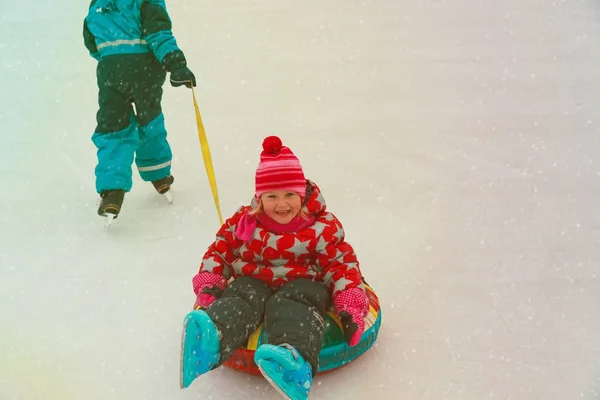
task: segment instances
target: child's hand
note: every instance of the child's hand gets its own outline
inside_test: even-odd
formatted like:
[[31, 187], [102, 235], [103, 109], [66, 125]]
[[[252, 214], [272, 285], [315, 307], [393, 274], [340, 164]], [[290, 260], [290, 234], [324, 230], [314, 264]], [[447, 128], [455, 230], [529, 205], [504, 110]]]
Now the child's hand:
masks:
[[170, 82], [173, 87], [178, 87], [184, 85], [189, 88], [196, 85], [196, 80], [194, 75], [191, 70], [187, 66], [187, 62], [182, 51], [176, 49], [165, 56], [162, 62], [164, 67], [170, 74]]
[[184, 85], [189, 88], [193, 86], [196, 87], [196, 80], [194, 75], [190, 69], [186, 66], [183, 66], [178, 69], [173, 70], [170, 75], [170, 82], [173, 87], [178, 87]]
[[364, 331], [364, 317], [368, 314], [369, 302], [365, 292], [359, 288], [351, 288], [341, 292], [334, 298], [334, 306], [342, 325], [347, 342], [350, 346], [354, 346], [358, 344]]
[[220, 275], [208, 272], [201, 272], [194, 276], [192, 280], [194, 291], [196, 294], [196, 300], [194, 305], [194, 309], [201, 308], [208, 308], [222, 293], [226, 286], [226, 281], [224, 277]]
[[200, 291], [198, 293], [194, 307], [194, 309], [201, 308], [207, 308], [219, 297], [220, 297], [223, 291], [220, 287], [212, 285], [207, 285]]
[[194, 305], [194, 309], [198, 309], [200, 308], [204, 309], [209, 307], [216, 299], [213, 295], [203, 293], [199, 293], [201, 294], [197, 295], [196, 301]]
[[354, 346], [358, 344], [364, 331], [364, 323], [363, 318], [355, 314], [351, 314], [346, 311], [341, 311], [338, 316], [342, 324], [346, 340], [350, 346]]

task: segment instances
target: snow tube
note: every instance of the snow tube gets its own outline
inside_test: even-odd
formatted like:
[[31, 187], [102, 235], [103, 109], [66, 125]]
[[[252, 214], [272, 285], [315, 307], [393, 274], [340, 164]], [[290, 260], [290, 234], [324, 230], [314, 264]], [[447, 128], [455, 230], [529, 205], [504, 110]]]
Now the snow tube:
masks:
[[[371, 287], [364, 285], [370, 302], [370, 310], [365, 320], [365, 330], [359, 343], [355, 346], [351, 347], [347, 344], [340, 321], [332, 307], [328, 312], [325, 318], [325, 326], [322, 350], [319, 355], [319, 365], [318, 374], [329, 372], [340, 368], [364, 354], [376, 341], [381, 322], [381, 312], [378, 298]], [[250, 337], [245, 347], [235, 351], [223, 365], [230, 368], [248, 374], [262, 376], [254, 362], [254, 355], [256, 348], [265, 340], [265, 334], [262, 323]]]

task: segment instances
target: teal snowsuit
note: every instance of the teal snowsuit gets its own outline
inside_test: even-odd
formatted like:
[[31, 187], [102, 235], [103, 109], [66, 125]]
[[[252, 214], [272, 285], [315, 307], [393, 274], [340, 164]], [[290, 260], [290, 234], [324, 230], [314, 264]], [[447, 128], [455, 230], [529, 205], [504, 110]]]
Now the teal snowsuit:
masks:
[[161, 105], [162, 87], [166, 79], [166, 71], [171, 72], [184, 68], [188, 71], [184, 54], [178, 47], [172, 32], [171, 20], [167, 12], [164, 0], [93, 0], [84, 21], [83, 32], [85, 46], [93, 57], [99, 61], [97, 68], [98, 100], [97, 125], [91, 141], [96, 145], [98, 161], [95, 171], [97, 192], [114, 189], [132, 190], [132, 165], [134, 160], [143, 181], [154, 181], [170, 175], [172, 155], [167, 136]]

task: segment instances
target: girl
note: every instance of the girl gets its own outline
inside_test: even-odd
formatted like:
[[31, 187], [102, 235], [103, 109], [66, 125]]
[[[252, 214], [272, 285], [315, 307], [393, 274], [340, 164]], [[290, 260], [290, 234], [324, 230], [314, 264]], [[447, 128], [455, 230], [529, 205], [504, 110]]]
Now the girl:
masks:
[[332, 302], [342, 323], [349, 346], [357, 345], [364, 330], [363, 319], [368, 311], [369, 304], [363, 285], [362, 276], [354, 250], [344, 239], [344, 230], [336, 217], [326, 210], [326, 204], [317, 185], [306, 179], [298, 159], [276, 136], [265, 138], [255, 180], [255, 195], [250, 206], [241, 207], [220, 229], [214, 242], [205, 253], [199, 272], [192, 279], [196, 300], [194, 309], [185, 318], [181, 378], [182, 387], [188, 387], [196, 377], [219, 366], [238, 348], [244, 345], [263, 320], [268, 343], [258, 347], [255, 353], [255, 362], [266, 379], [285, 396], [294, 400], [307, 398], [312, 384], [312, 373], [318, 370], [318, 359], [322, 344], [324, 326], [323, 317]]

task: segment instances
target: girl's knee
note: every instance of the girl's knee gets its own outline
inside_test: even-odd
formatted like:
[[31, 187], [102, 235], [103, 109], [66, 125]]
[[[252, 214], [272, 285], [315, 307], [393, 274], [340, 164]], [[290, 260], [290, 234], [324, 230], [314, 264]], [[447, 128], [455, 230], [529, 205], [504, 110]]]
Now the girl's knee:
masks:
[[236, 278], [228, 285], [223, 293], [224, 297], [236, 296], [237, 297], [246, 298], [253, 301], [260, 301], [258, 300], [264, 301], [272, 295], [272, 290], [266, 283], [256, 278], [243, 276]]

